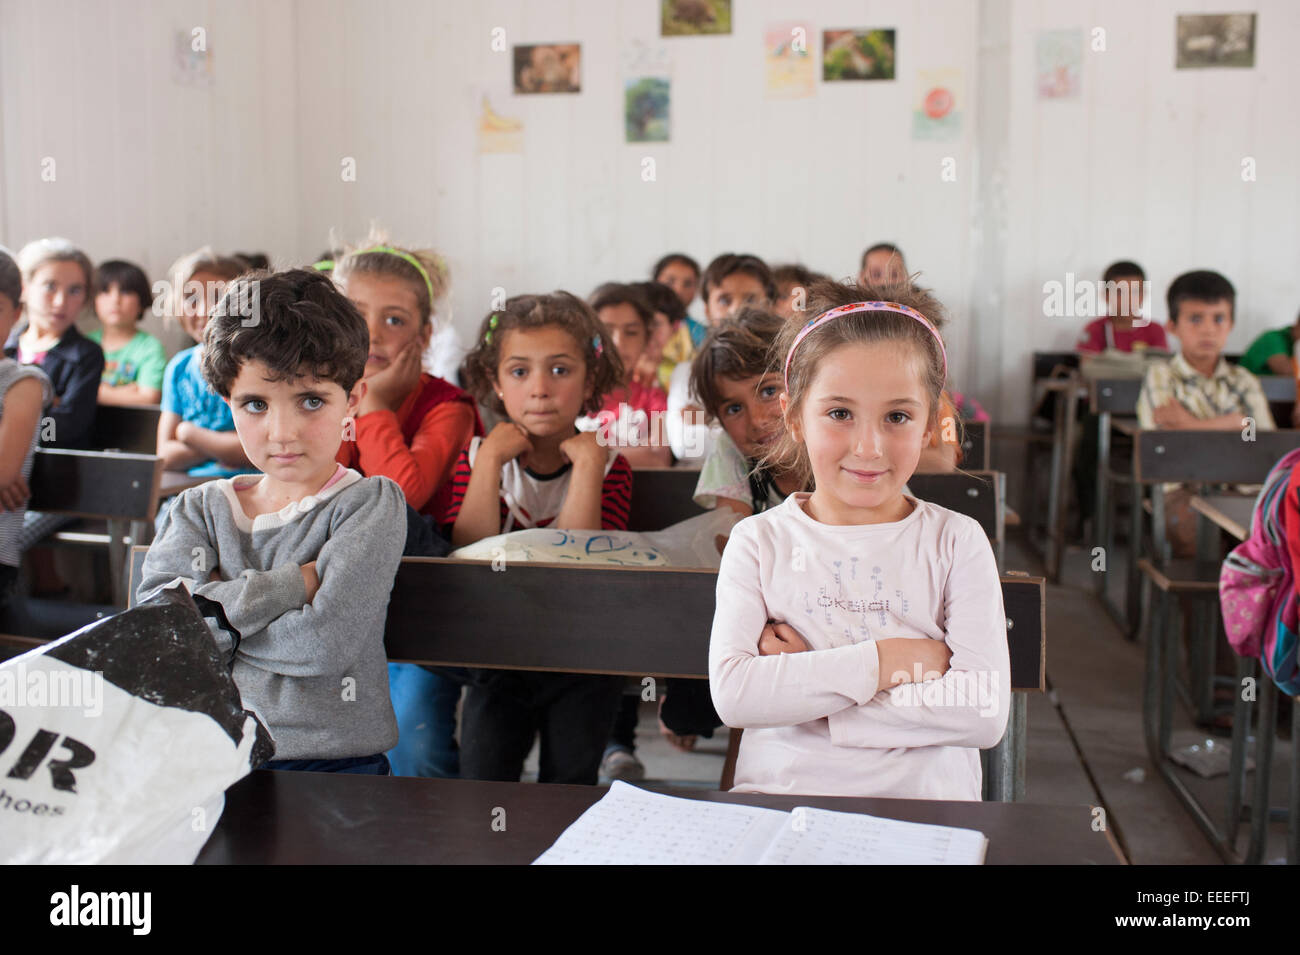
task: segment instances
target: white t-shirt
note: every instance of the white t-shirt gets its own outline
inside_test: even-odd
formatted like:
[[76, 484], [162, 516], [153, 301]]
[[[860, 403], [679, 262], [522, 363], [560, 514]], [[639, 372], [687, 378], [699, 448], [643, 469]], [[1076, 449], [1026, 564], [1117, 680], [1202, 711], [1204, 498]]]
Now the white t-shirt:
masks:
[[[815, 522], [802, 507], [810, 494], [798, 491], [776, 507], [736, 524], [722, 557], [710, 647], [710, 686], [715, 706], [725, 725], [744, 728], [735, 775], [735, 791], [801, 794], [980, 800], [982, 776], [978, 749], [994, 746], [1005, 732], [1011, 693], [1006, 621], [995, 558], [984, 532], [975, 520], [921, 500], [901, 521], [882, 524], [837, 526]], [[940, 679], [877, 692], [879, 661], [876, 640], [895, 637], [945, 640], [952, 652], [949, 671]], [[790, 624], [812, 646], [808, 652], [760, 656], [756, 645], [768, 619]]]
[[[554, 520], [562, 510], [571, 479], [572, 467], [567, 465], [555, 474], [542, 476], [536, 475], [521, 464], [519, 458], [514, 458], [503, 466], [501, 474], [501, 487], [500, 496], [508, 511], [500, 533], [541, 526]], [[478, 451], [484, 439], [477, 436], [471, 440], [467, 451], [469, 463], [472, 469]], [[618, 456], [618, 448], [609, 447], [607, 451], [607, 459], [604, 472], [607, 477]]]
[[687, 424], [683, 419], [682, 411], [690, 403], [700, 404], [700, 400], [691, 393], [690, 384], [691, 362], [681, 362], [673, 368], [667, 400], [668, 407], [665, 423], [672, 453], [680, 461], [703, 461], [709, 456], [722, 430], [716, 422], [711, 425], [703, 423], [702, 413], [696, 413], [700, 423]]
[[[750, 463], [724, 430], [719, 436], [703, 466], [693, 496], [693, 501], [702, 508], [713, 509], [718, 506], [718, 497], [734, 500], [752, 508], [754, 499], [749, 477]], [[769, 481], [766, 503], [768, 507], [780, 504], [782, 500], [781, 492]]]

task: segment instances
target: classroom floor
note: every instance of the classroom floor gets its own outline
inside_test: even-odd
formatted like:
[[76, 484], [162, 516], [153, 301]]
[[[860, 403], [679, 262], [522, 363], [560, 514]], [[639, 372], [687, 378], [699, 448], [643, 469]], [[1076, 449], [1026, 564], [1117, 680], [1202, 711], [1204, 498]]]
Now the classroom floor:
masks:
[[[1080, 547], [1067, 551], [1060, 585], [1047, 587], [1047, 676], [1050, 692], [1030, 695], [1028, 709], [1026, 801], [1041, 803], [1104, 806], [1106, 819], [1128, 859], [1135, 864], [1217, 864], [1219, 857], [1147, 758], [1141, 727], [1144, 646], [1127, 641], [1092, 593], [1089, 554]], [[647, 768], [647, 779], [716, 789], [726, 748], [725, 735], [701, 741], [694, 753], [677, 752], [658, 734], [654, 703], [643, 703], [638, 731], [638, 755]], [[1207, 780], [1184, 774], [1214, 819], [1224, 816], [1224, 777]], [[1290, 762], [1290, 744], [1278, 743], [1274, 756], [1273, 806], [1285, 806]], [[1042, 575], [1042, 560], [1014, 537], [1007, 545], [1007, 568]], [[1273, 821], [1264, 861], [1284, 862], [1285, 824]], [[1175, 744], [1204, 737], [1180, 709], [1175, 709]], [[1124, 566], [1111, 564], [1122, 599]], [[526, 770], [535, 779], [536, 750]], [[1238, 849], [1244, 848], [1248, 832], [1242, 827]]]

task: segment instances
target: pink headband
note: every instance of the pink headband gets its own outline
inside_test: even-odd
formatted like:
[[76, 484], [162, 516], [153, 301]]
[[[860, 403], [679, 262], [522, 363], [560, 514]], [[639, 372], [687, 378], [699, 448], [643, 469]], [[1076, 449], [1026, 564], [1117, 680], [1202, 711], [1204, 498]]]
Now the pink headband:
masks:
[[948, 366], [945, 347], [938, 332], [929, 320], [913, 308], [893, 302], [877, 301], [850, 303], [837, 307], [808, 322], [799, 332], [791, 346], [784, 363], [784, 378], [786, 391], [789, 392], [788, 375], [791, 360], [797, 348], [810, 333], [830, 321], [854, 313], [873, 311], [883, 311], [892, 312], [913, 318], [922, 324], [934, 337], [938, 345], [943, 361], [943, 373], [945, 384]]

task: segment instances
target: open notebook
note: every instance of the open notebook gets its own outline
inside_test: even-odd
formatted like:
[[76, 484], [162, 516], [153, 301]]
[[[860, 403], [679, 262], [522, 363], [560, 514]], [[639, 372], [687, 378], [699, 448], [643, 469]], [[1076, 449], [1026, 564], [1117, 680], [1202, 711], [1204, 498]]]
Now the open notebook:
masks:
[[983, 834], [975, 830], [911, 823], [865, 815], [799, 807], [792, 812], [666, 796], [615, 781], [609, 792], [580, 816], [534, 864], [982, 864], [988, 843]]

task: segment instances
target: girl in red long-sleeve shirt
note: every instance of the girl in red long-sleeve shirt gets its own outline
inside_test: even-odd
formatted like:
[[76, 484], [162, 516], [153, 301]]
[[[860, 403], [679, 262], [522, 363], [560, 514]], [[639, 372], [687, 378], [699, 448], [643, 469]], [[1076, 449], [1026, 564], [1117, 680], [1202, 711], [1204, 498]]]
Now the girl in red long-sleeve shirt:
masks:
[[[333, 278], [365, 318], [370, 333], [370, 350], [363, 378], [366, 386], [351, 435], [346, 432], [336, 460], [366, 476], [384, 475], [399, 484], [411, 509], [431, 518], [435, 534], [451, 499], [451, 471], [462, 448], [483, 431], [474, 399], [463, 390], [422, 370], [423, 357], [432, 336], [435, 304], [445, 295], [448, 278], [443, 261], [430, 251], [398, 248], [374, 233], [366, 243], [332, 262]], [[387, 754], [396, 776], [458, 777], [459, 755], [455, 739], [455, 714], [462, 686], [442, 673], [414, 665], [389, 663], [390, 692], [400, 732], [398, 745]]]
[[382, 475], [399, 483], [410, 507], [439, 523], [450, 497], [449, 478], [458, 453], [482, 428], [473, 399], [463, 390], [422, 370], [422, 361], [433, 331], [434, 307], [446, 290], [447, 274], [442, 261], [430, 251], [398, 248], [378, 239], [347, 253], [332, 266], [335, 280], [364, 316], [372, 339], [364, 379], [367, 386], [355, 423], [355, 433], [341, 445], [337, 461], [367, 476]]

